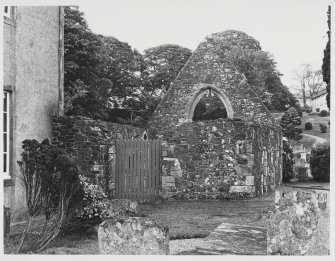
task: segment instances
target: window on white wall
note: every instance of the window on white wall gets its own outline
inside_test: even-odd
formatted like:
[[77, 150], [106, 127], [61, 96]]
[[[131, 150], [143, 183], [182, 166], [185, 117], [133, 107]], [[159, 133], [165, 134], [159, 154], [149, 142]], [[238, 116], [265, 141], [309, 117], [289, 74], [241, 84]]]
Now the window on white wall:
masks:
[[7, 18], [12, 18], [12, 11], [13, 7], [11, 6], [4, 6], [4, 16], [9, 17]]
[[4, 93], [3, 108], [3, 168], [4, 178], [10, 178], [9, 169], [9, 154], [10, 134], [10, 114], [9, 116], [10, 101], [9, 97], [10, 93], [5, 91]]

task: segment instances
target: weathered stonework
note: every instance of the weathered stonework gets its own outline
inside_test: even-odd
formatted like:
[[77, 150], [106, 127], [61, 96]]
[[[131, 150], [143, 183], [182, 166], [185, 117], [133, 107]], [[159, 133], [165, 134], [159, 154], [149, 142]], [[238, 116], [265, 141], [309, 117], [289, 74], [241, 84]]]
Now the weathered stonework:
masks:
[[267, 226], [268, 230], [267, 249], [267, 253], [273, 255], [329, 255], [330, 246], [329, 243], [330, 228], [329, 207], [329, 193], [325, 191], [297, 190], [295, 191], [281, 191], [276, 191], [275, 199], [276, 207], [275, 213], [270, 213]]
[[[225, 51], [235, 44], [243, 44], [250, 38], [243, 33], [232, 31], [210, 35], [199, 46], [175, 80], [173, 84], [157, 108], [152, 118], [147, 125], [145, 130], [134, 127], [92, 120], [82, 117], [55, 117], [53, 124], [53, 142], [66, 147], [78, 161], [82, 173], [98, 184], [104, 187], [109, 196], [113, 196], [115, 173], [115, 147], [116, 141], [124, 139], [140, 139], [146, 132], [149, 139], [160, 139], [162, 146], [162, 162], [161, 167], [162, 183], [161, 196], [165, 199], [211, 199], [251, 197], [261, 194], [281, 184], [281, 153], [281, 130], [274, 120], [269, 112], [247, 83], [245, 77], [236, 70], [225, 56]], [[215, 120], [192, 122], [195, 108], [199, 101], [210, 90], [219, 98], [225, 106], [228, 118]]]
[[162, 227], [153, 220], [146, 218], [132, 217], [130, 218], [120, 218], [105, 220], [99, 227], [98, 232], [99, 250], [100, 254], [117, 255], [169, 255], [169, 235], [168, 228]]
[[[177, 77], [165, 96], [160, 103], [147, 127], [149, 138], [162, 138], [163, 164], [163, 176], [170, 176], [174, 178], [174, 182], [164, 182], [162, 192], [162, 197], [170, 199], [211, 199], [237, 197], [252, 197], [272, 189], [281, 183], [281, 130], [274, 120], [269, 112], [248, 84], [244, 75], [238, 72], [225, 55], [226, 51], [237, 45], [255, 44], [254, 48], [259, 48], [258, 42], [243, 33], [235, 31], [227, 31], [208, 36], [198, 47]], [[192, 122], [195, 108], [202, 97], [214, 93], [222, 102], [225, 106], [228, 118], [206, 121]]]
[[108, 200], [107, 205], [106, 217], [109, 218], [114, 218], [118, 216], [124, 216], [122, 217], [129, 216], [136, 216], [138, 213], [138, 202], [136, 201], [132, 201], [128, 199], [111, 199], [113, 200]]
[[274, 188], [282, 182], [279, 174], [281, 158], [281, 136], [279, 131], [275, 128], [264, 127], [256, 124], [248, 124], [227, 119], [220, 119], [211, 121], [186, 123], [172, 131], [162, 133], [163, 138], [162, 147], [163, 160], [162, 165], [162, 196], [166, 199], [213, 199], [237, 197], [252, 197]]
[[90, 119], [86, 117], [62, 116], [53, 117], [52, 136], [52, 142], [58, 146], [66, 148], [76, 160], [78, 164], [80, 173], [89, 178], [93, 183], [98, 184], [102, 187], [111, 199], [115, 189], [115, 176], [116, 142], [122, 140], [141, 139], [144, 130], [131, 126], [95, 120]]

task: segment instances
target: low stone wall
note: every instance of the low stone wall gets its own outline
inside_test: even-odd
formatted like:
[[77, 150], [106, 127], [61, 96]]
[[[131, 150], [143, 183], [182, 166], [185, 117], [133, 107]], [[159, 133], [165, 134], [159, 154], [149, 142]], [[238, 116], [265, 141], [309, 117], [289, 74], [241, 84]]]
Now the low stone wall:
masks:
[[145, 218], [135, 217], [131, 217], [129, 218], [118, 218], [106, 220], [99, 226], [98, 233], [99, 248], [100, 254], [119, 255], [169, 255], [169, 235], [168, 228], [164, 228], [158, 225], [154, 220]]
[[318, 191], [304, 190], [288, 191], [276, 191], [275, 198], [276, 209], [274, 213], [270, 213], [267, 226], [268, 230], [267, 249], [267, 254], [272, 255], [329, 255], [329, 235], [330, 231], [329, 206], [329, 193], [325, 191]]
[[75, 157], [79, 167], [80, 173], [89, 178], [95, 184], [99, 184], [105, 191], [110, 198], [112, 197], [115, 189], [115, 164], [116, 142], [120, 140], [125, 140], [140, 139], [144, 133], [143, 129], [138, 128], [131, 126], [101, 121], [79, 116], [57, 116], [53, 117], [52, 128], [52, 142], [58, 146], [66, 148], [71, 155]]
[[[254, 197], [272, 189], [276, 186], [281, 184], [281, 132], [276, 126], [255, 124], [249, 124], [239, 121], [227, 119], [219, 119], [210, 121], [183, 123], [173, 129], [159, 131], [153, 127], [147, 130], [149, 139], [160, 139], [162, 147], [162, 160], [161, 169], [162, 181], [161, 196], [165, 199], [177, 199], [186, 200]], [[53, 118], [53, 143], [66, 148], [77, 160], [80, 172], [104, 189], [109, 198], [113, 198], [115, 187], [115, 163], [116, 155], [115, 146], [117, 141], [122, 140], [141, 139], [146, 130], [135, 127], [94, 120], [84, 117], [78, 117], [63, 116]]]
[[280, 131], [274, 127], [248, 124], [238, 121], [223, 119], [209, 121], [184, 123], [174, 129], [154, 133], [155, 129], [149, 129], [149, 137], [162, 139], [162, 196], [166, 199], [180, 199], [185, 200], [251, 197], [272, 189], [281, 183], [281, 136]]

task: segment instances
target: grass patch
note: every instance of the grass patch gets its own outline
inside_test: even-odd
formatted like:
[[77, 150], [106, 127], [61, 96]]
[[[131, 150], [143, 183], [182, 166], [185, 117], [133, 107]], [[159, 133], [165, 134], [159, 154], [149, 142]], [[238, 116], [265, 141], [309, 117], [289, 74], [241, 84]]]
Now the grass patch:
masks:
[[[311, 114], [308, 114], [304, 112], [302, 117], [301, 120], [302, 122], [300, 126], [296, 126], [303, 130], [303, 133], [319, 137], [328, 140], [326, 141], [330, 141], [330, 129], [328, 123], [330, 119], [330, 116], [322, 117], [316, 114], [315, 115]], [[275, 118], [277, 123], [280, 124], [281, 118], [284, 114], [284, 112], [279, 112], [277, 113], [271, 113], [271, 115]], [[321, 133], [320, 126], [321, 123], [325, 123], [327, 126], [327, 132], [325, 133]], [[304, 129], [306, 121], [307, 122], [311, 122], [313, 126], [313, 129], [309, 130]], [[311, 142], [306, 139], [305, 143]]]
[[[330, 141], [330, 129], [328, 123], [330, 119], [330, 116], [323, 117], [316, 115], [309, 115], [304, 113], [302, 120], [303, 133], [312, 135], [326, 139], [328, 141]], [[306, 122], [311, 122], [313, 126], [313, 129], [309, 130], [304, 130], [304, 127]], [[325, 123], [327, 126], [327, 132], [325, 133], [321, 133], [320, 126], [321, 123]]]
[[[230, 200], [208, 201], [164, 201], [139, 205], [140, 214], [156, 220], [160, 225], [169, 227], [170, 240], [203, 238], [207, 236], [219, 226], [222, 222], [234, 224], [238, 224], [262, 227], [265, 227], [265, 217], [270, 210], [274, 211], [274, 193], [269, 193], [260, 197], [247, 200]], [[98, 241], [96, 233], [74, 233], [67, 235], [61, 235], [56, 238], [45, 251], [40, 254], [91, 255], [99, 254], [98, 245]], [[13, 228], [9, 237], [5, 239], [5, 253], [8, 254], [14, 253], [19, 241], [20, 231], [25, 227], [21, 225]], [[15, 234], [11, 233], [15, 230]]]
[[156, 221], [163, 226], [169, 227], [170, 240], [179, 239], [202, 238], [208, 236], [217, 227], [223, 222], [227, 223], [248, 225], [252, 225], [261, 227], [265, 227], [264, 217], [268, 212], [274, 208], [274, 195], [270, 193], [261, 197], [248, 200], [232, 200], [210, 201], [167, 201], [151, 204], [140, 204], [140, 211]]

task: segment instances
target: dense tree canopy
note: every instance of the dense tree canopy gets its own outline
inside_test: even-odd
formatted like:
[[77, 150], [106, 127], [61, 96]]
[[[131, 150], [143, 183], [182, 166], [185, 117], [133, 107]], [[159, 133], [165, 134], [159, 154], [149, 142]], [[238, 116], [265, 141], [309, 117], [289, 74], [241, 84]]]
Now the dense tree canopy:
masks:
[[[65, 114], [70, 115], [81, 115], [97, 119], [128, 124], [143, 125], [150, 117], [160, 101], [192, 54], [191, 50], [177, 45], [167, 44], [154, 47], [145, 50], [143, 55], [129, 45], [111, 36], [106, 36], [95, 34], [89, 29], [81, 11], [76, 7], [65, 7], [64, 43], [65, 51], [65, 77], [64, 82], [65, 104]], [[284, 110], [286, 105], [295, 106], [296, 101], [286, 87], [282, 85], [273, 57], [267, 53], [262, 51], [259, 42], [242, 32], [228, 31], [239, 36], [231, 38], [232, 43], [225, 54], [225, 58], [229, 59], [237, 68], [240, 72], [244, 73], [248, 81], [270, 110]], [[204, 118], [208, 117], [212, 118], [225, 113], [224, 105], [219, 102], [213, 103], [208, 107], [205, 100], [201, 100], [197, 109], [197, 117]]]
[[327, 33], [328, 35], [328, 41], [326, 47], [324, 51], [324, 55], [322, 67], [323, 80], [327, 85], [326, 90], [327, 88], [327, 98], [326, 96], [327, 101], [327, 105], [330, 110], [330, 51], [331, 31], [331, 8], [329, 5], [327, 14], [328, 18], [327, 23], [328, 23], [328, 27], [329, 29]]
[[[112, 88], [112, 83], [106, 80], [102, 81], [103, 77], [101, 74], [105, 65], [108, 61], [108, 56], [103, 52], [102, 45], [102, 38], [90, 31], [84, 18], [82, 13], [75, 7], [65, 7], [65, 12], [64, 17], [65, 21], [64, 30], [65, 75], [64, 79], [65, 99], [65, 114], [77, 114], [92, 117], [97, 117], [101, 119], [106, 119], [107, 113], [105, 106], [108, 102], [109, 94]], [[102, 90], [102, 93], [97, 92], [95, 89], [96, 84], [98, 89]], [[91, 108], [93, 105], [95, 109]]]
[[144, 89], [151, 95], [160, 95], [165, 93], [169, 88], [171, 84], [192, 54], [192, 51], [186, 48], [177, 45], [168, 44], [146, 49], [144, 52], [145, 69], [142, 74], [143, 82]]
[[[142, 55], [132, 48], [126, 43], [120, 41], [113, 37], [107, 37], [95, 34], [90, 31], [84, 18], [82, 13], [75, 7], [66, 7], [64, 16], [65, 20], [64, 32], [65, 62], [65, 77], [64, 81], [65, 91], [65, 110], [66, 114], [75, 115], [82, 115], [97, 119], [110, 120], [115, 112], [114, 108], [127, 108], [128, 97], [134, 97], [138, 96], [138, 90], [141, 85], [141, 80], [140, 75], [144, 65]], [[128, 116], [129, 112], [124, 112], [123, 114]], [[118, 109], [117, 113], [121, 113]]]
[[252, 87], [255, 92], [269, 110], [281, 111], [285, 110], [285, 105], [297, 106], [297, 100], [290, 92], [287, 87], [282, 84], [280, 78], [280, 74], [277, 69], [275, 59], [268, 53], [256, 48], [250, 49], [248, 48], [232, 47], [226, 54], [227, 59], [229, 59], [239, 72], [243, 73], [246, 77], [248, 82]]

